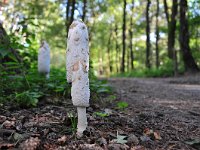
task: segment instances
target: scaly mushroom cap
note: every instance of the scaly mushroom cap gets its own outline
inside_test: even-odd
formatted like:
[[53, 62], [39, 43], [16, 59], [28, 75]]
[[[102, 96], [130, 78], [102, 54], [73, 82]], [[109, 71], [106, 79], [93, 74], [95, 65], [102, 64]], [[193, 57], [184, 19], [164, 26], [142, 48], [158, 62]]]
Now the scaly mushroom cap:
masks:
[[43, 41], [41, 44], [38, 55], [38, 72], [41, 73], [48, 74], [50, 71], [50, 50], [49, 46], [46, 41]]
[[72, 73], [73, 65], [77, 63], [79, 61], [83, 62], [87, 72], [88, 72], [89, 68], [89, 46], [88, 31], [86, 26], [82, 21], [76, 20], [77, 21], [73, 21], [73, 22], [70, 26], [68, 35], [67, 48], [66, 56], [67, 60], [66, 64], [67, 68], [67, 80], [70, 84], [72, 81]]

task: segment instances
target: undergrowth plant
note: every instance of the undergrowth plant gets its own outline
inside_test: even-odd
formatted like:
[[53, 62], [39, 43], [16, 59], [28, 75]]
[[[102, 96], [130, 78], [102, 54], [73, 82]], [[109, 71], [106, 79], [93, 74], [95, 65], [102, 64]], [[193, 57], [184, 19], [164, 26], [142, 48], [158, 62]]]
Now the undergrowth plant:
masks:
[[121, 102], [117, 102], [117, 108], [123, 110], [128, 107], [128, 103], [124, 101], [119, 101]]
[[73, 133], [76, 133], [77, 127], [77, 118], [75, 114], [71, 112], [69, 112], [68, 115], [68, 117], [70, 120], [72, 128], [71, 129]]

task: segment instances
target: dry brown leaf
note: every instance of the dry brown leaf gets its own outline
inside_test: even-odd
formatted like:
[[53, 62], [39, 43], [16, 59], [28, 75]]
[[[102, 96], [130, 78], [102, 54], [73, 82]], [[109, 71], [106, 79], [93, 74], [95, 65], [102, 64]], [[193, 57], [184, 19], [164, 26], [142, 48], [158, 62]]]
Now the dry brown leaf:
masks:
[[4, 120], [3, 126], [8, 129], [9, 128], [10, 128], [15, 125], [15, 122], [14, 121], [10, 121], [6, 120], [5, 122]]
[[142, 146], [133, 146], [135, 147], [131, 147], [131, 150], [147, 150]]
[[14, 148], [14, 144], [6, 143], [0, 143], [0, 149], [5, 149]]
[[146, 135], [150, 135], [153, 134], [153, 130], [148, 128], [145, 128], [144, 131], [145, 136]]
[[67, 140], [68, 139], [66, 135], [65, 135], [60, 138], [58, 140], [59, 143], [65, 143]]
[[36, 150], [40, 143], [40, 139], [37, 138], [39, 137], [32, 138], [34, 137], [31, 137], [25, 141], [24, 142], [20, 144], [20, 148], [23, 150]]
[[0, 115], [0, 123], [3, 123], [6, 119], [8, 117]]
[[159, 133], [158, 132], [154, 132], [154, 136], [156, 140], [161, 140], [162, 139]]

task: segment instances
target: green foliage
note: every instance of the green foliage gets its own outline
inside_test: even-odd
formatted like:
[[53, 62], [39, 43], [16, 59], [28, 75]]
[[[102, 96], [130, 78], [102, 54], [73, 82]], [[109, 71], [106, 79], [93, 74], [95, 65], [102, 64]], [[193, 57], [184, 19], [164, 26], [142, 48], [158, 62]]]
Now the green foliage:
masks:
[[38, 102], [38, 100], [42, 95], [44, 93], [38, 92], [25, 91], [21, 93], [16, 93], [15, 95], [15, 99], [18, 104], [22, 106], [28, 107], [32, 106], [36, 106]]
[[103, 112], [95, 112], [94, 114], [97, 116], [104, 118], [105, 117], [109, 116], [107, 113]]
[[90, 90], [99, 94], [102, 93], [111, 93], [111, 87], [108, 85], [106, 80], [102, 80], [92, 79], [94, 80], [90, 80]]
[[73, 133], [75, 133], [77, 129], [77, 118], [74, 113], [70, 112], [69, 114], [68, 112], [68, 116], [70, 119], [70, 123], [71, 121], [72, 128], [71, 128]]
[[[140, 70], [133, 70], [133, 71], [120, 74], [114, 75], [112, 76], [121, 77], [169, 77], [174, 75], [173, 64], [172, 60], [168, 59], [165, 59], [164, 64], [157, 69], [158, 68], [145, 69], [147, 68]], [[179, 73], [182, 73], [182, 69], [181, 70], [180, 68]]]
[[121, 101], [117, 103], [117, 108], [120, 109], [124, 110], [124, 109], [128, 107], [128, 103], [124, 101]]

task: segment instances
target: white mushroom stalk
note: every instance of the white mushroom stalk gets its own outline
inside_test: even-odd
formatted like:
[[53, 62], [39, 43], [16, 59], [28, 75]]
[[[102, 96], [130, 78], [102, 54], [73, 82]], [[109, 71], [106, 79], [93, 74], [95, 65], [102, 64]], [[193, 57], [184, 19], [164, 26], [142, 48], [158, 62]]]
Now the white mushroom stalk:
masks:
[[77, 131], [77, 135], [81, 137], [83, 133], [84, 130], [86, 130], [87, 124], [86, 107], [90, 106], [89, 105], [90, 92], [89, 85], [88, 70], [89, 72], [89, 48], [88, 31], [86, 26], [82, 21], [76, 20], [78, 21], [73, 21], [69, 29], [68, 38], [67, 51], [66, 56], [67, 60], [66, 64], [67, 68], [67, 79], [68, 83], [72, 83], [71, 93], [73, 105], [77, 107], [78, 119]]
[[50, 66], [50, 49], [48, 43], [46, 41], [42, 41], [41, 44], [38, 54], [38, 72], [42, 74], [45, 74], [47, 79], [49, 78]]

